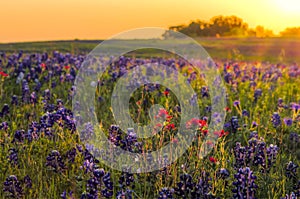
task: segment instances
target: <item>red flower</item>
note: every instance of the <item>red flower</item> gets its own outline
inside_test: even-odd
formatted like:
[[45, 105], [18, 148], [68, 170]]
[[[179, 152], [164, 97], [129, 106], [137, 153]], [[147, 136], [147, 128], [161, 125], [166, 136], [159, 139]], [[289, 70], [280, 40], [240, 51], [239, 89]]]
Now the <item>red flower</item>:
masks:
[[70, 69], [70, 65], [69, 67], [68, 65], [64, 67], [66, 70]]
[[228, 135], [229, 133], [230, 132], [226, 132], [223, 130], [219, 131], [214, 132], [214, 135], [218, 136], [220, 138]]
[[45, 63], [41, 63], [41, 67], [43, 68], [47, 68], [46, 67]]
[[169, 123], [166, 127], [168, 130], [175, 129], [175, 126], [172, 122], [170, 125]]
[[199, 120], [199, 124], [202, 128], [203, 127], [207, 125], [207, 122], [204, 120]]
[[168, 115], [168, 114], [167, 110], [163, 109], [160, 109], [159, 112], [159, 117], [167, 117]]
[[164, 91], [164, 95], [167, 96], [169, 95], [169, 91], [165, 90], [167, 91]]
[[196, 118], [193, 118], [187, 122], [186, 125], [187, 128], [191, 128], [193, 126], [200, 126], [198, 127], [202, 128], [207, 126], [207, 122], [205, 120], [201, 120]]
[[217, 162], [217, 159], [213, 157], [209, 157], [210, 162], [215, 163]]
[[224, 109], [228, 112], [231, 112], [231, 109], [228, 107], [227, 107]]
[[0, 75], [4, 77], [7, 77], [9, 75], [7, 74], [2, 71], [0, 71]]
[[169, 115], [166, 117], [166, 121], [169, 122], [170, 122], [172, 118], [173, 117]]
[[208, 133], [208, 130], [203, 130], [202, 132], [205, 137]]

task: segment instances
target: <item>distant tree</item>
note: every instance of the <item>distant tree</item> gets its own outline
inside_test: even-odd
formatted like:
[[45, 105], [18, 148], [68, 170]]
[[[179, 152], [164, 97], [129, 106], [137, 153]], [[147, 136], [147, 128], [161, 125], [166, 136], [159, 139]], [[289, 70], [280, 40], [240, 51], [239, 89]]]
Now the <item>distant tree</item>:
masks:
[[255, 29], [251, 28], [249, 30], [248, 28], [247, 35], [249, 37], [256, 37], [256, 33]]
[[[213, 17], [208, 21], [199, 20], [191, 21], [188, 25], [184, 25], [172, 26], [168, 28], [170, 29], [163, 34], [163, 37], [173, 37], [175, 36], [170, 30], [180, 32], [186, 35], [193, 37], [201, 36], [202, 37], [222, 37], [226, 36], [245, 37], [258, 37], [262, 38], [267, 37], [273, 37], [274, 35], [273, 31], [265, 28], [262, 26], [258, 26], [255, 28], [249, 28], [247, 23], [240, 18], [236, 16], [223, 16], [221, 15]], [[300, 27], [298, 28], [290, 28], [285, 30], [282, 34], [284, 36], [300, 36]]]
[[284, 31], [280, 32], [280, 35], [283, 37], [300, 37], [300, 27], [288, 27], [290, 28], [286, 28]]
[[268, 29], [266, 29], [262, 26], [258, 25], [260, 26], [256, 26], [253, 30], [253, 28], [248, 29], [247, 34], [248, 37], [256, 37], [260, 38], [269, 37], [273, 37], [274, 35], [273, 31]]
[[[235, 16], [218, 16], [211, 18], [208, 22], [201, 20], [192, 21], [190, 24], [186, 25], [173, 26], [169, 27], [169, 30], [177, 31], [192, 37], [201, 36], [214, 36], [212, 37], [219, 36], [243, 36], [247, 35], [248, 25], [247, 23], [243, 22], [243, 20], [242, 19]], [[165, 37], [175, 36], [173, 35], [172, 35], [171, 31], [167, 31], [162, 35]]]
[[255, 29], [256, 37], [264, 37], [264, 27], [262, 26], [257, 26]]
[[242, 19], [235, 16], [215, 16], [217, 17], [213, 17], [210, 21], [211, 22], [211, 26], [209, 27], [211, 30], [213, 35], [228, 36], [238, 36], [245, 35], [247, 32], [248, 28], [248, 24], [244, 22], [243, 21]]
[[266, 29], [265, 30], [265, 37], [274, 37], [275, 35], [272, 30]]

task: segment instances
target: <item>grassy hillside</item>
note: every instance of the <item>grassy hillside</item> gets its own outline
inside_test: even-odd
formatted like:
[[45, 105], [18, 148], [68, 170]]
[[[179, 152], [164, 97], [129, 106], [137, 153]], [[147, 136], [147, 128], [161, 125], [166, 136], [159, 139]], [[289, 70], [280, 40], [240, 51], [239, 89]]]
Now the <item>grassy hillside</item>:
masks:
[[[195, 38], [208, 52], [212, 58], [219, 60], [224, 60], [228, 59], [246, 61], [267, 61], [273, 63], [283, 62], [288, 63], [296, 62], [300, 63], [300, 38]], [[57, 50], [62, 52], [81, 53], [87, 53], [99, 44], [101, 40], [72, 40], [68, 41], [58, 41], [36, 42], [14, 43], [10, 43], [0, 44], [0, 51], [13, 52], [19, 51], [21, 49], [26, 52], [40, 52]], [[149, 54], [154, 56], [159, 52], [147, 49], [135, 52], [135, 55], [143, 57]]]

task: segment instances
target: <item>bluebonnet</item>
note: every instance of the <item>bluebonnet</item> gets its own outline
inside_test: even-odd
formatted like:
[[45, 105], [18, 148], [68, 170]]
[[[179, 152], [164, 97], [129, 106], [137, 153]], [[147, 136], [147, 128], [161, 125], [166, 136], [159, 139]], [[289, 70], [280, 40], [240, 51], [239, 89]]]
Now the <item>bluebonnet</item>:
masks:
[[23, 80], [22, 85], [22, 102], [27, 103], [29, 102], [30, 96], [30, 89], [27, 81], [25, 80]]
[[232, 189], [233, 195], [232, 199], [255, 199], [256, 191], [256, 190], [258, 187], [255, 183], [255, 181], [257, 178], [248, 166], [244, 168], [240, 168], [236, 174], [234, 176], [235, 180], [233, 183], [234, 188]]
[[133, 198], [132, 193], [133, 191], [129, 189], [124, 190], [126, 191], [121, 190], [123, 191], [118, 191], [116, 195], [116, 198], [119, 199], [132, 199]]
[[20, 182], [15, 175], [12, 175], [8, 177], [3, 184], [3, 190], [9, 197], [16, 198], [21, 198], [24, 194], [23, 189]]
[[240, 101], [239, 100], [235, 100], [233, 104], [235, 105], [233, 106], [239, 106], [240, 105]]
[[111, 176], [109, 172], [107, 172], [103, 177], [103, 182], [106, 188], [110, 190], [113, 190], [113, 182], [111, 180]]
[[[105, 173], [103, 169], [95, 169], [93, 173], [93, 177], [92, 177], [87, 180], [87, 185], [86, 192], [84, 192], [81, 196], [82, 199], [84, 198], [91, 199], [98, 199], [98, 195], [100, 194], [106, 198], [111, 198], [113, 194], [113, 184], [110, 177], [110, 173], [108, 171], [105, 175]], [[103, 188], [102, 185], [103, 183], [105, 187]], [[102, 188], [101, 192], [98, 191]]]
[[234, 149], [235, 161], [235, 165], [238, 169], [239, 168], [245, 165], [246, 163], [246, 148], [241, 145], [241, 143], [237, 142], [235, 147]]
[[11, 99], [11, 104], [14, 105], [18, 105], [18, 97], [15, 95], [13, 95]]
[[50, 154], [47, 156], [46, 161], [46, 166], [48, 166], [52, 168], [55, 172], [60, 172], [65, 169], [66, 169], [65, 165], [63, 161], [63, 159], [59, 152], [56, 150], [52, 150]]
[[35, 92], [32, 92], [30, 95], [30, 103], [35, 104], [37, 103], [37, 96]]
[[62, 199], [74, 199], [73, 194], [73, 193], [71, 190], [68, 194], [65, 190], [60, 196]]
[[10, 112], [10, 108], [8, 104], [4, 104], [2, 108], [2, 112], [1, 110], [0, 115], [1, 117], [9, 114]]
[[63, 100], [59, 99], [56, 100], [57, 106], [59, 108], [63, 108]]
[[173, 199], [174, 197], [173, 198], [174, 189], [170, 189], [170, 188], [165, 187], [163, 188], [159, 191], [158, 199]]
[[8, 128], [8, 123], [4, 121], [5, 122], [0, 123], [0, 130], [2, 130], [2, 129], [6, 131]]
[[77, 153], [76, 148], [74, 147], [72, 148], [66, 152], [65, 157], [67, 158], [68, 162], [73, 163], [74, 163]]
[[212, 188], [212, 184], [211, 182], [212, 180], [209, 173], [205, 171], [202, 171], [200, 176], [198, 180], [194, 185], [194, 189], [192, 193], [192, 198], [199, 199], [203, 199], [201, 198], [208, 199], [212, 199], [216, 198], [215, 196], [211, 194]]
[[238, 130], [239, 126], [239, 124], [238, 117], [236, 116], [232, 116], [230, 123], [231, 121], [231, 129], [234, 133]]
[[291, 108], [292, 106], [292, 111], [293, 109], [296, 113], [299, 109], [300, 111], [300, 104], [294, 103], [292, 103]]
[[218, 170], [217, 175], [218, 178], [225, 179], [229, 177], [230, 175], [229, 171], [225, 168], [222, 168]]
[[111, 198], [113, 195], [113, 191], [106, 188], [101, 191], [101, 192], [103, 196], [107, 198]]
[[14, 135], [14, 137], [12, 141], [12, 143], [19, 142], [23, 142], [25, 138], [25, 131], [23, 130], [17, 130]]
[[132, 128], [128, 128], [127, 131], [128, 131], [125, 136], [123, 134], [119, 126], [115, 125], [111, 125], [110, 129], [109, 130], [109, 139], [114, 145], [119, 146], [123, 149], [132, 152], [139, 152], [142, 150], [141, 147], [142, 146], [140, 142], [138, 142], [136, 133], [134, 132]]
[[254, 101], [257, 102], [258, 98], [262, 96], [262, 90], [260, 89], [256, 89], [254, 92]]
[[251, 131], [249, 137], [249, 139], [254, 138], [258, 139], [258, 135], [257, 131]]
[[286, 126], [287, 125], [288, 126], [292, 126], [293, 122], [294, 121], [290, 118], [284, 118], [283, 120]]
[[88, 178], [87, 185], [86, 184], [87, 188], [86, 189], [89, 197], [86, 198], [89, 198], [98, 199], [98, 186], [100, 186], [100, 181], [99, 181], [95, 178], [93, 177], [89, 179]]
[[297, 199], [297, 197], [295, 193], [293, 192], [290, 194], [286, 194], [286, 196], [285, 197], [281, 197], [281, 199]]
[[43, 85], [39, 82], [37, 82], [34, 89], [36, 92], [39, 92], [42, 86]]
[[276, 111], [274, 114], [273, 112], [272, 119], [272, 123], [274, 128], [276, 128], [281, 125], [281, 120], [280, 116]]
[[206, 106], [205, 108], [205, 112], [210, 113], [212, 109], [212, 107], [210, 106]]
[[23, 178], [22, 182], [25, 186], [27, 188], [31, 188], [32, 186], [32, 181], [30, 177], [28, 176], [30, 175], [27, 175]]
[[250, 87], [256, 87], [257, 85], [258, 84], [254, 81], [250, 81]]
[[230, 129], [231, 125], [231, 123], [230, 122], [226, 122], [223, 127], [225, 129]]
[[28, 140], [30, 143], [34, 138], [35, 140], [38, 139], [41, 128], [42, 128], [40, 124], [39, 126], [39, 123], [33, 121], [29, 126], [26, 136], [25, 136]]
[[289, 178], [296, 178], [297, 176], [297, 170], [299, 166], [295, 163], [291, 161], [289, 162], [288, 163], [286, 167], [286, 176]]
[[89, 159], [85, 159], [83, 164], [84, 165], [80, 167], [83, 169], [84, 169], [85, 173], [92, 172], [99, 167], [97, 166], [95, 160], [94, 162], [94, 157], [93, 157]]
[[176, 183], [176, 187], [174, 188], [175, 192], [176, 195], [182, 198], [190, 198], [193, 190], [194, 188], [194, 184], [192, 180], [192, 176], [188, 174], [181, 174], [180, 177], [180, 181]]
[[276, 146], [278, 145], [274, 145], [272, 144], [268, 147], [267, 147], [266, 151], [268, 162], [268, 167], [270, 167], [275, 163], [277, 155], [278, 155], [279, 147]]
[[105, 173], [104, 169], [101, 168], [101, 169], [98, 168], [94, 170], [93, 173], [93, 174], [95, 177], [96, 178], [99, 180], [105, 175]]
[[224, 79], [226, 83], [231, 83], [233, 79], [232, 74], [228, 72], [228, 74], [227, 72], [224, 76]]
[[14, 148], [10, 148], [9, 150], [9, 154], [8, 159], [9, 157], [9, 161], [14, 167], [14, 165], [18, 165], [18, 151]]
[[235, 163], [235, 167], [237, 168], [241, 168], [241, 167], [254, 165], [255, 166], [261, 166], [262, 172], [267, 172], [274, 163], [276, 159], [279, 149], [276, 145], [271, 144], [267, 147], [266, 144], [262, 139], [263, 138], [259, 139], [258, 138], [257, 132], [253, 132], [250, 134], [250, 138], [248, 141], [248, 145], [244, 147], [238, 142], [237, 141], [236, 146], [234, 149]]
[[128, 131], [125, 137], [121, 141], [122, 144], [121, 145], [122, 149], [129, 150], [127, 151], [134, 152], [141, 152], [141, 143], [138, 142], [136, 132], [135, 134], [134, 129], [130, 128], [128, 128], [127, 131]]
[[236, 63], [233, 67], [235, 75], [235, 79], [236, 78], [240, 77], [241, 73], [238, 63], [237, 65]]
[[133, 185], [130, 187], [134, 188], [134, 184], [131, 183], [135, 182], [134, 181], [134, 175], [130, 173], [126, 172], [122, 172], [120, 177], [119, 178], [119, 184], [121, 188], [130, 186], [131, 184]]
[[283, 100], [284, 99], [280, 98], [278, 100], [278, 105], [280, 108], [283, 104]]
[[201, 89], [201, 94], [202, 98], [207, 97], [208, 99], [209, 95], [209, 90], [207, 86], [203, 86]]
[[47, 90], [44, 90], [43, 96], [45, 100], [50, 100], [51, 98], [51, 93], [49, 89], [45, 89]]

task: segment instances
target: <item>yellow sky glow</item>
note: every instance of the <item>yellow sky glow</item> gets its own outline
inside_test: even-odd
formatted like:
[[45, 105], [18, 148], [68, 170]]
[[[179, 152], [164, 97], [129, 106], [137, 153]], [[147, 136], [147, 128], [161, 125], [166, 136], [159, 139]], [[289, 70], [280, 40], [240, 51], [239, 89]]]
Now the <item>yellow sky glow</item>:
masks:
[[287, 27], [291, 27], [300, 26], [300, 1], [296, 0], [188, 0], [152, 0], [148, 1], [136, 0], [49, 0], [42, 1], [38, 0], [10, 0], [1, 2], [0, 7], [1, 28], [0, 29], [0, 42], [33, 41], [68, 39], [105, 39], [119, 33], [130, 29], [146, 27], [159, 27], [166, 28], [172, 25], [187, 24], [192, 20], [201, 19], [207, 20], [216, 15], [235, 15], [240, 17], [252, 27], [261, 25], [273, 30], [277, 33]]

